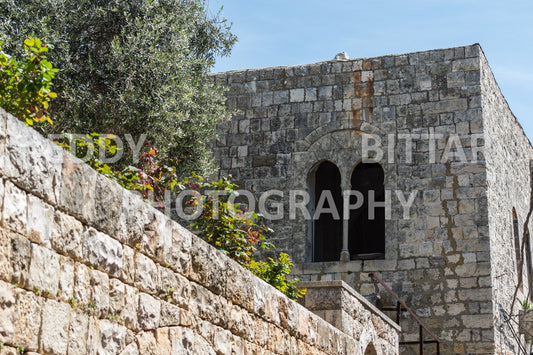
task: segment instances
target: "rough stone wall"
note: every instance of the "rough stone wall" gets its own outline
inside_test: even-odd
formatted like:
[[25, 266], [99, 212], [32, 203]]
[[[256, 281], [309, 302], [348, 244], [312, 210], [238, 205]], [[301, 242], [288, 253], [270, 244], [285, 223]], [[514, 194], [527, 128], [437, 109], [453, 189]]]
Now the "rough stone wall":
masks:
[[[298, 213], [295, 220], [270, 221], [276, 233], [272, 241], [292, 256], [299, 264], [295, 271], [303, 280], [343, 280], [367, 297], [372, 298], [374, 290], [367, 273], [375, 272], [400, 295], [444, 342], [444, 353], [493, 353], [494, 346], [493, 304], [485, 165], [483, 158], [472, 164], [471, 134], [483, 134], [483, 120], [481, 104], [481, 61], [479, 44], [463, 47], [365, 59], [343, 60], [306, 65], [236, 71], [216, 74], [213, 80], [228, 87], [228, 106], [235, 110], [233, 120], [219, 128], [220, 137], [214, 149], [221, 176], [231, 174], [244, 189], [252, 191], [257, 197], [265, 191], [275, 189], [285, 191], [282, 201], [288, 216], [290, 188], [309, 190], [309, 177], [315, 166], [324, 159], [333, 162], [340, 170], [343, 188], [348, 186], [352, 169], [361, 159], [361, 137], [365, 134], [378, 134], [384, 143], [393, 134], [394, 162], [386, 150], [382, 164], [385, 174], [385, 190], [418, 191], [409, 219], [404, 219], [399, 201], [392, 196], [392, 218], [385, 223], [386, 237], [385, 260], [313, 263], [311, 222]], [[437, 139], [437, 162], [431, 164], [427, 139], [413, 142], [413, 159], [408, 162], [401, 134], [433, 134], [460, 134], [468, 162], [454, 160], [440, 161], [447, 139]], [[416, 340], [419, 329], [406, 323], [407, 340]]]
[[[308, 309], [346, 333], [357, 339], [360, 339], [366, 343], [373, 343], [375, 347], [381, 347], [380, 343], [383, 342], [394, 344], [398, 342], [397, 338], [386, 339], [377, 335], [390, 327], [396, 328], [400, 332], [400, 327], [363, 297], [341, 280], [335, 281], [302, 282], [301, 286], [306, 288], [307, 291], [301, 303]], [[387, 332], [387, 335], [396, 335], [393, 333]], [[368, 327], [368, 324], [373, 324], [373, 327]]]
[[[489, 235], [491, 244], [491, 275], [493, 287], [493, 304], [495, 335], [495, 342], [498, 348], [498, 353], [519, 354], [517, 340], [511, 335], [510, 326], [518, 334], [518, 328], [512, 321], [510, 325], [505, 322], [500, 307], [508, 314], [518, 315], [522, 301], [527, 298], [529, 280], [525, 247], [522, 255], [523, 265], [519, 272], [515, 250], [512, 209], [515, 208], [518, 220], [519, 247], [522, 249], [524, 225], [530, 206], [531, 182], [530, 162], [533, 158], [533, 147], [509, 107], [496, 82], [485, 57], [482, 56], [481, 76], [482, 84], [482, 105], [484, 122], [485, 152], [487, 168]], [[518, 285], [518, 273], [522, 274], [522, 284]], [[516, 298], [512, 309], [513, 297]], [[517, 321], [516, 315], [513, 320]]]
[[[0, 109], [0, 354], [15, 354], [17, 349], [44, 354], [355, 354], [363, 354], [367, 345], [339, 330], [274, 289], [128, 191], [122, 189]], [[397, 344], [381, 340], [378, 354], [398, 354]], [[397, 329], [385, 326], [376, 336], [397, 340]]]

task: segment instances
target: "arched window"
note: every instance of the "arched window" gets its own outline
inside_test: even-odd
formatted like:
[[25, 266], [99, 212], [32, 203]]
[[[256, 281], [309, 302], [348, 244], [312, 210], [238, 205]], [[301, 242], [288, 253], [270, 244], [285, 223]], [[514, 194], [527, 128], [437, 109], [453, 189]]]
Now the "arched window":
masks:
[[522, 262], [521, 259], [521, 248], [519, 234], [519, 226], [517, 214], [515, 209], [514, 206], [512, 210], [513, 226], [513, 232], [514, 244], [516, 263], [516, 267], [518, 280], [518, 284], [519, 286], [522, 282], [522, 271], [521, 266], [520, 268]]
[[[351, 190], [361, 192], [364, 198], [364, 202], [361, 207], [350, 212], [349, 227], [349, 248], [351, 259], [383, 259], [385, 255], [385, 207], [379, 206], [375, 206], [371, 201], [375, 201], [382, 204], [385, 200], [384, 179], [384, 172], [381, 166], [377, 163], [360, 163], [354, 168], [351, 178]], [[356, 197], [352, 196], [351, 204], [354, 204]]]
[[320, 213], [314, 221], [313, 260], [317, 262], [322, 261], [338, 261], [340, 257], [340, 253], [342, 246], [342, 219], [327, 211], [332, 208], [342, 214], [341, 176], [339, 170], [336, 165], [327, 161], [323, 161], [318, 167], [314, 173], [314, 201], [315, 211], [319, 208], [326, 212]]

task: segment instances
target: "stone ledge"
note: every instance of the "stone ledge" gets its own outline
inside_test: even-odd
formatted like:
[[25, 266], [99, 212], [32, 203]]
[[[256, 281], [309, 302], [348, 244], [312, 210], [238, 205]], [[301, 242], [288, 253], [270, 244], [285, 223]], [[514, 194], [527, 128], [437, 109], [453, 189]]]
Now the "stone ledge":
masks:
[[[329, 281], [308, 281], [299, 283], [299, 287], [308, 289], [335, 288], [339, 288], [346, 291], [355, 298], [367, 309], [381, 318], [385, 321], [397, 331], [401, 333], [401, 327], [381, 311], [369, 301], [342, 280], [333, 280]], [[342, 303], [340, 309], [343, 309], [343, 305]]]

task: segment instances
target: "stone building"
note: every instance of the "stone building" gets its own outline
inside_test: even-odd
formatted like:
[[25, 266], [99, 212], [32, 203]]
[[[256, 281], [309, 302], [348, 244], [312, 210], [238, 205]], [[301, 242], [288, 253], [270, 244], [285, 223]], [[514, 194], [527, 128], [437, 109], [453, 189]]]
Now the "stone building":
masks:
[[[270, 218], [269, 224], [276, 231], [272, 238], [279, 250], [288, 252], [296, 262], [295, 274], [305, 281], [343, 280], [371, 300], [376, 300], [376, 291], [367, 273], [375, 272], [403, 299], [441, 340], [444, 354], [523, 354], [527, 345], [517, 326], [517, 315], [531, 288], [531, 245], [528, 226], [532, 184], [530, 169], [533, 149], [499, 89], [480, 46], [476, 45], [365, 59], [339, 59], [315, 64], [234, 71], [212, 75], [216, 82], [228, 87], [228, 106], [234, 110], [233, 120], [220, 126], [214, 153], [220, 176], [231, 174], [244, 190], [251, 191], [257, 201], [266, 203], [271, 213], [283, 207], [283, 218]], [[357, 204], [359, 198], [345, 191], [359, 190], [365, 198], [364, 203], [337, 217], [327, 207]], [[418, 328], [403, 320], [404, 340], [415, 340], [418, 335]], [[315, 218], [307, 218], [306, 211], [313, 217], [318, 206], [327, 210]], [[392, 300], [380, 289], [381, 298], [392, 305]]]

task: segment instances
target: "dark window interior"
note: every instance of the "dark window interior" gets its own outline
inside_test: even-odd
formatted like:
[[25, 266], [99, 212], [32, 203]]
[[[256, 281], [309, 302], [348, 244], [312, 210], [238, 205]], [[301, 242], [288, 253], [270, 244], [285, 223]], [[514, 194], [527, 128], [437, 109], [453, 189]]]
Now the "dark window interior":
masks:
[[[328, 213], [322, 213], [318, 219], [314, 221], [314, 253], [313, 260], [317, 262], [324, 261], [338, 261], [340, 257], [340, 252], [342, 248], [342, 219], [334, 220], [333, 215]], [[341, 175], [338, 169], [333, 163], [325, 161], [318, 168], [315, 173], [314, 202], [316, 207], [322, 192], [326, 190], [330, 190], [333, 196], [334, 202], [338, 211], [342, 215]], [[333, 207], [326, 202], [325, 207]]]
[[[375, 208], [374, 220], [369, 218], [369, 191], [375, 191], [375, 201], [384, 201], [384, 172], [380, 165], [376, 163], [360, 163], [355, 168], [352, 174], [351, 179], [352, 190], [359, 191], [364, 195], [364, 204], [358, 209], [350, 211], [349, 230], [349, 248], [351, 259], [383, 259], [385, 255], [385, 207], [379, 207]], [[356, 196], [352, 196], [351, 204], [355, 203]]]
[[526, 230], [525, 237], [525, 247], [526, 261], [527, 271], [528, 281], [530, 293], [533, 292], [533, 278], [532, 280], [533, 266], [531, 252], [531, 243], [529, 230]]
[[521, 284], [522, 280], [522, 274], [521, 276], [522, 271], [520, 267], [521, 261], [521, 248], [519, 234], [519, 227], [518, 220], [515, 208], [512, 209], [513, 225], [514, 246], [515, 248], [516, 265], [518, 276], [518, 283]]

